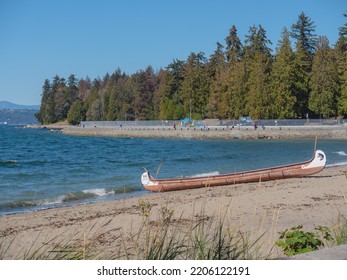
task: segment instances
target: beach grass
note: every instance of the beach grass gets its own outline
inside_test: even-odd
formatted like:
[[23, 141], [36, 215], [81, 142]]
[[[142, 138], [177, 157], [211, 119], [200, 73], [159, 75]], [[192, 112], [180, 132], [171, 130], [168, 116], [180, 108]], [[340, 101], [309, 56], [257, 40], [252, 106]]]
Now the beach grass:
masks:
[[332, 230], [332, 236], [334, 241], [333, 245], [336, 245], [347, 244], [347, 220], [344, 216], [340, 215], [339, 214], [337, 221], [336, 226], [332, 227], [331, 232]]
[[[139, 227], [134, 233], [126, 234], [119, 228], [105, 231], [101, 230], [109, 224], [110, 220], [100, 224], [94, 223], [89, 228], [70, 234], [63, 233], [46, 240], [39, 247], [36, 240], [27, 246], [23, 255], [23, 259], [68, 260], [99, 259], [132, 259], [155, 260], [189, 260], [193, 259], [202, 260], [212, 260], [263, 259], [269, 257], [260, 254], [261, 241], [264, 234], [254, 239], [250, 235], [231, 225], [227, 218], [227, 214], [215, 216], [207, 216], [203, 209], [191, 219], [183, 218], [183, 215], [175, 218], [174, 211], [166, 206], [160, 208], [159, 217], [151, 212], [153, 205], [140, 199], [138, 206], [138, 212], [142, 217], [142, 221]], [[98, 242], [109, 232], [117, 232], [117, 234], [111, 234], [107, 238], [117, 239], [117, 248], [112, 248], [112, 254], [96, 250]], [[14, 244], [15, 238], [7, 245], [0, 240], [0, 259], [4, 259], [6, 253]]]

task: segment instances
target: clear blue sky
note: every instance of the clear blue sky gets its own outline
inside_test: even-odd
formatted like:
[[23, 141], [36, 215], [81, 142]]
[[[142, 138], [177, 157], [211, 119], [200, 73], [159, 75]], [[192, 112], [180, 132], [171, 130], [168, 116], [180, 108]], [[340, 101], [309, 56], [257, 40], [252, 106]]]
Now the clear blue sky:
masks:
[[283, 27], [288, 27], [297, 22], [298, 16], [302, 11], [314, 21], [317, 35], [326, 35], [333, 46], [338, 38], [338, 28], [346, 24], [343, 15], [347, 10], [347, 0], [250, 0], [246, 1], [222, 0], [206, 1], [202, 0], [98, 0], [0, 0], [0, 101], [4, 100], [23, 105], [40, 104], [42, 86], [45, 79], [50, 79], [57, 74], [65, 78], [74, 73], [78, 79], [88, 76], [92, 79], [111, 73], [119, 67], [122, 71], [131, 74], [150, 65], [156, 70], [166, 66], [174, 59], [185, 60], [191, 52], [204, 52], [208, 58], [216, 48], [216, 41], [223, 44], [231, 26], [236, 25], [239, 37], [243, 41], [251, 26], [261, 24], [267, 32], [267, 37], [274, 43], [271, 47], [275, 50]]

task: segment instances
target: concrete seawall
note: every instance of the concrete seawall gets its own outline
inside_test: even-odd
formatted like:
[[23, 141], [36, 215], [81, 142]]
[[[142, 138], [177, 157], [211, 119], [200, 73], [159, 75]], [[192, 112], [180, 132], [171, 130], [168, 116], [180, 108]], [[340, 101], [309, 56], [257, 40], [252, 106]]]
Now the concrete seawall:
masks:
[[347, 260], [347, 244], [343, 244], [343, 245], [323, 249], [316, 251], [311, 252], [297, 255], [287, 258], [283, 258], [283, 259], [302, 260]]
[[93, 136], [123, 137], [140, 138], [170, 138], [193, 139], [306, 139], [313, 138], [316, 136], [320, 139], [347, 139], [347, 127], [343, 126], [293, 126], [277, 127], [277, 126], [255, 129], [251, 127], [230, 128], [218, 126], [205, 129], [197, 127], [184, 128], [178, 127], [175, 130], [173, 127], [163, 126], [164, 127], [156, 126], [144, 126], [115, 128], [95, 127], [83, 127], [67, 126], [62, 129], [62, 133], [70, 135]]

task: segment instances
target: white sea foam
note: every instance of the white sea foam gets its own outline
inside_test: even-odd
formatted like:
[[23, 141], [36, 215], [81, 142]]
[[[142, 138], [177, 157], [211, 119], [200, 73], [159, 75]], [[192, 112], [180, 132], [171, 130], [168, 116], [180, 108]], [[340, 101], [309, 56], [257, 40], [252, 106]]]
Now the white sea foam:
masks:
[[63, 203], [63, 201], [65, 197], [65, 195], [60, 195], [62, 196], [54, 197], [54, 198], [38, 200], [37, 203], [37, 205], [44, 206], [54, 205]]
[[99, 188], [95, 189], [83, 190], [83, 193], [89, 193], [93, 194], [97, 196], [105, 196], [109, 194], [106, 190], [107, 189], [102, 188]]
[[219, 175], [219, 172], [217, 171], [214, 171], [210, 172], [204, 173], [192, 175], [191, 177], [199, 177], [212, 176]]
[[335, 152], [332, 152], [341, 156], [347, 156], [347, 152], [346, 154], [344, 151], [339, 151]]
[[347, 165], [347, 161], [343, 161], [345, 162], [331, 163], [333, 164], [327, 164], [326, 167], [331, 167], [342, 166]]

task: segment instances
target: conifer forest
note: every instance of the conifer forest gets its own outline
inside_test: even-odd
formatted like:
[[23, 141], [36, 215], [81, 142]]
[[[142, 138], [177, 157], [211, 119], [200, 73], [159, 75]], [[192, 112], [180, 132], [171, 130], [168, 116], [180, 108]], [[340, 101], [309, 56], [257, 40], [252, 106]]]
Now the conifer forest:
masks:
[[[175, 59], [167, 66], [155, 71], [150, 65], [145, 69], [132, 74], [126, 74], [119, 68], [112, 73], [107, 73], [101, 78], [90, 79], [89, 77], [77, 79], [74, 74], [64, 78], [58, 75], [44, 81], [42, 88], [40, 109], [36, 116], [40, 123], [47, 124], [68, 120], [69, 124], [77, 124], [84, 120], [100, 121], [127, 120], [177, 120], [187, 117], [197, 120], [208, 118], [237, 119], [242, 116], [249, 116], [253, 119], [278, 119], [313, 118], [332, 118], [347, 116], [347, 22], [336, 31], [339, 35], [337, 42], [330, 42], [326, 36], [316, 34], [314, 21], [303, 12], [289, 28], [283, 28], [280, 41], [274, 46], [261, 25], [252, 25], [245, 37], [245, 41], [241, 42], [237, 27], [232, 25], [223, 42], [217, 42], [215, 50], [208, 58], [203, 52], [192, 53], [184, 60]], [[347, 18], [347, 13], [341, 13], [341, 17]]]

